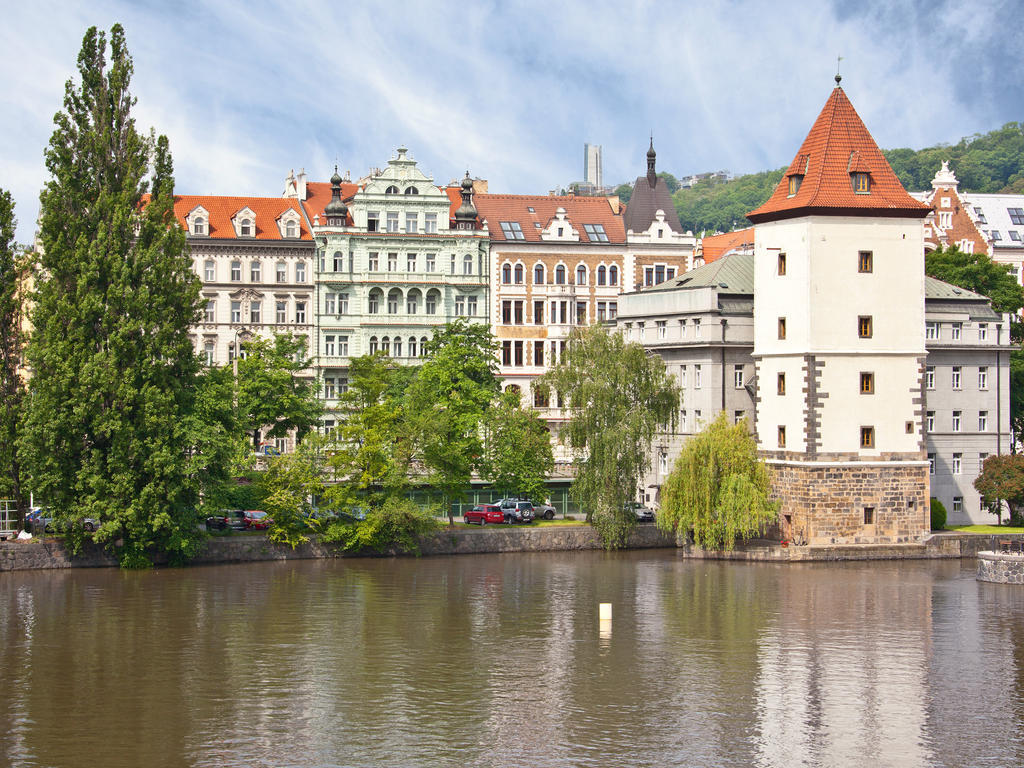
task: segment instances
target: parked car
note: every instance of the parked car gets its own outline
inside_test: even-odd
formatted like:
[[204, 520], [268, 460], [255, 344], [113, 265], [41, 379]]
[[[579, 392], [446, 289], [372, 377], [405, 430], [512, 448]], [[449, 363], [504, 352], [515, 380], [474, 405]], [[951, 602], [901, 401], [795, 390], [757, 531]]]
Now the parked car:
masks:
[[244, 525], [246, 529], [255, 530], [266, 530], [273, 521], [266, 512], [258, 510], [247, 510], [243, 512], [244, 518]]
[[246, 526], [245, 514], [243, 510], [219, 510], [216, 514], [206, 518], [206, 524], [207, 530], [225, 530], [229, 528], [236, 530], [245, 530]]
[[510, 524], [521, 523], [528, 524], [532, 522], [534, 518], [534, 509], [532, 503], [528, 501], [509, 499], [504, 499], [499, 502], [499, 505], [502, 510], [504, 521]]
[[625, 505], [627, 509], [631, 509], [635, 513], [637, 522], [654, 522], [655, 518], [654, 511], [639, 502], [629, 502]]
[[464, 513], [464, 522], [468, 524], [478, 524], [482, 526], [488, 524], [501, 524], [506, 520], [500, 506], [496, 504], [481, 504], [474, 507], [470, 510]]
[[26, 513], [25, 524], [26, 529], [37, 535], [41, 532], [50, 533], [55, 533], [59, 530], [68, 530], [73, 525], [78, 525], [87, 532], [92, 533], [99, 527], [99, 522], [96, 518], [86, 517], [73, 521], [56, 521], [49, 508], [37, 507]]
[[554, 507], [548, 504], [542, 503], [538, 504], [534, 504], [534, 512], [535, 518], [539, 519], [542, 518], [546, 520], [550, 520], [554, 519], [556, 512]]

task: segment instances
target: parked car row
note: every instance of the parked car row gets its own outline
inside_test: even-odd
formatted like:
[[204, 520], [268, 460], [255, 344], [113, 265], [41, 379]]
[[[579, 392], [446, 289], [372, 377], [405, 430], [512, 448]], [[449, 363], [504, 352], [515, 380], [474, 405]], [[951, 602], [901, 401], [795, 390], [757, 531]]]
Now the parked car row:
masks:
[[476, 505], [464, 514], [464, 521], [468, 524], [529, 524], [536, 518], [553, 519], [555, 515], [554, 507], [546, 504], [533, 505], [529, 500], [506, 498], [493, 503]]
[[273, 521], [266, 512], [258, 510], [219, 510], [216, 514], [206, 518], [206, 524], [207, 530], [224, 530], [228, 529], [237, 530], [266, 530]]

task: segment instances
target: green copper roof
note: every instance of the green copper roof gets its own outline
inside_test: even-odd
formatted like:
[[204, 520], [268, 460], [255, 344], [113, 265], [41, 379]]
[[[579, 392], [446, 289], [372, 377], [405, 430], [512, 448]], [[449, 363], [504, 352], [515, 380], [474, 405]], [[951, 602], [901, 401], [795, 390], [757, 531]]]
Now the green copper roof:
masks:
[[754, 289], [754, 256], [749, 254], [730, 254], [713, 262], [684, 273], [647, 290], [659, 291], [686, 288], [718, 287], [722, 291], [732, 294], [753, 295]]

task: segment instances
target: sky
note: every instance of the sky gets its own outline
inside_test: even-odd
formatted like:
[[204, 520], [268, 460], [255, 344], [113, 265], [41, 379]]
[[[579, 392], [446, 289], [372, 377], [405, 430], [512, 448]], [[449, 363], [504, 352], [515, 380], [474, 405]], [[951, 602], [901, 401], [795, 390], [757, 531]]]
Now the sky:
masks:
[[788, 165], [834, 86], [838, 55], [844, 90], [882, 148], [923, 148], [1024, 120], [1024, 30], [1019, 20], [1020, 0], [880, 0], [636, 2], [617, 0], [409, 2], [223, 0], [211, 3], [160, 0], [65, 2], [2, 0], [4, 23], [0, 28], [0, 186], [15, 195], [19, 242], [31, 242], [45, 170], [44, 152], [86, 29], [122, 23], [133, 60], [137, 126], [169, 136], [179, 193], [278, 196], [290, 169], [305, 168], [311, 180], [328, 180], [335, 163], [356, 178], [385, 163], [403, 143], [425, 172], [441, 184], [469, 173], [489, 181], [490, 192], [540, 194], [582, 178], [583, 143], [603, 145], [604, 182], [616, 184], [644, 174], [649, 137], [653, 134], [659, 167], [678, 176], [717, 169], [744, 174]]

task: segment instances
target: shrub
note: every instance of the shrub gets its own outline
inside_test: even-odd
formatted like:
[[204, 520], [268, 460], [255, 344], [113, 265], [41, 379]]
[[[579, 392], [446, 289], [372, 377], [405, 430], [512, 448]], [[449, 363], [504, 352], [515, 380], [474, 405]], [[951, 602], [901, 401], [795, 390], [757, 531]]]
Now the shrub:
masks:
[[419, 539], [440, 529], [439, 508], [433, 507], [422, 509], [411, 500], [403, 498], [389, 498], [380, 505], [371, 508], [363, 520], [351, 522], [343, 521], [331, 523], [321, 537], [322, 541], [339, 543], [345, 550], [354, 552], [367, 551], [384, 552], [393, 549], [420, 555]]
[[945, 526], [947, 518], [947, 513], [943, 504], [937, 498], [931, 497], [930, 502], [931, 530], [942, 530]]

